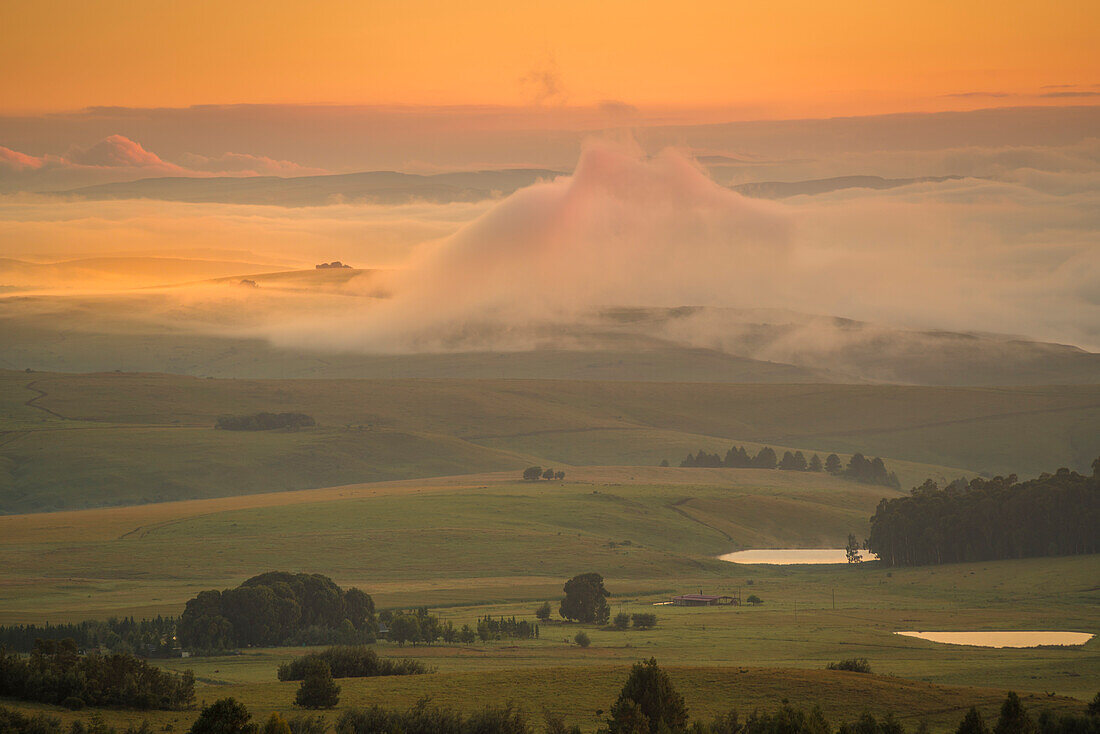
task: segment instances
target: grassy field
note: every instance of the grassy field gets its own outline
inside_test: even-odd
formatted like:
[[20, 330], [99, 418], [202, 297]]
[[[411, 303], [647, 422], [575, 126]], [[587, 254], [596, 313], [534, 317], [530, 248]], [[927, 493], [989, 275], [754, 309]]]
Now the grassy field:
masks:
[[[340, 484], [522, 468], [530, 463], [562, 465], [655, 465], [665, 458], [674, 464], [692, 450], [724, 451], [734, 442], [816, 452], [861, 452], [885, 457], [907, 488], [930, 476], [941, 480], [981, 472], [1031, 474], [1065, 465], [1084, 470], [1100, 448], [1100, 386], [1009, 388], [956, 388], [844, 385], [721, 385], [717, 384], [483, 380], [218, 380], [162, 375], [124, 374], [72, 375], [0, 371], [0, 511], [19, 512], [149, 502], [331, 486]], [[300, 432], [232, 433], [212, 429], [217, 414], [263, 411], [303, 411], [317, 418], [319, 428]]]
[[[619, 632], [588, 628], [594, 644], [588, 651], [567, 643], [577, 626], [546, 624], [539, 641], [452, 647], [383, 648], [385, 653], [421, 657], [440, 669], [437, 675], [399, 680], [347, 682], [345, 703], [385, 700], [405, 704], [427, 694], [442, 702], [460, 701], [468, 691], [493, 690], [505, 679], [516, 699], [563, 707], [575, 689], [567, 685], [545, 691], [546, 675], [583, 683], [585, 710], [603, 708], [631, 661], [652, 655], [686, 674], [699, 714], [727, 705], [743, 707], [781, 694], [794, 700], [840, 706], [854, 717], [866, 700], [907, 712], [928, 711], [869, 688], [860, 699], [817, 680], [758, 668], [820, 670], [828, 660], [867, 656], [876, 672], [905, 679], [862, 679], [870, 686], [979, 686], [990, 705], [1006, 689], [1089, 698], [1100, 685], [1100, 639], [1079, 648], [996, 650], [941, 645], [895, 636], [902, 629], [1057, 629], [1100, 632], [1100, 558], [1089, 556], [890, 570], [877, 566], [747, 566], [717, 561], [715, 555], [740, 547], [837, 547], [850, 531], [860, 533], [883, 490], [825, 476], [775, 472], [611, 467], [574, 469], [566, 482], [517, 483], [510, 473], [346, 486], [328, 489], [0, 518], [0, 622], [179, 613], [184, 601], [203, 588], [225, 588], [269, 567], [318, 572], [369, 591], [383, 609], [425, 604], [459, 625], [485, 613], [531, 617], [538, 602], [559, 598], [562, 581], [578, 571], [596, 570], [605, 575], [615, 611], [657, 611], [660, 626], [651, 632]], [[168, 662], [172, 667], [194, 667], [202, 682], [201, 697], [239, 695], [258, 710], [285, 707], [292, 690], [272, 678], [277, 663], [296, 651], [275, 649], [221, 659]], [[761, 607], [690, 609], [651, 606], [673, 594], [698, 590], [763, 597]], [[741, 667], [773, 682], [756, 698], [743, 694], [738, 684]], [[941, 706], [938, 720], [945, 725], [957, 712]], [[796, 698], [810, 688], [823, 698]]]

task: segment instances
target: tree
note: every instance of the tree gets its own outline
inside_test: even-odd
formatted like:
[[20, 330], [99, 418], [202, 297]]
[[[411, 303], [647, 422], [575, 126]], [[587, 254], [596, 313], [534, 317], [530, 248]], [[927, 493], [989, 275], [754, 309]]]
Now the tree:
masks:
[[833, 474], [839, 474], [842, 470], [842, 464], [840, 458], [835, 453], [831, 453], [826, 459], [824, 467], [826, 472]]
[[326, 709], [333, 708], [339, 701], [340, 688], [333, 679], [329, 665], [322, 660], [314, 660], [309, 663], [303, 679], [295, 698], [296, 705], [312, 709]]
[[525, 481], [537, 481], [542, 475], [542, 468], [539, 466], [531, 466], [524, 470], [522, 476]]
[[989, 730], [984, 721], [980, 713], [975, 707], [971, 707], [961, 722], [955, 734], [990, 734]]
[[273, 712], [267, 720], [261, 730], [261, 734], [292, 734], [291, 729], [287, 721], [280, 716], [277, 712]]
[[554, 479], [559, 480], [563, 480], [565, 477], [565, 472], [561, 470], [560, 470], [556, 472], [555, 471]]
[[577, 644], [583, 648], [589, 647], [591, 643], [590, 637], [582, 630], [575, 635], [574, 640]]
[[394, 617], [390, 625], [390, 638], [402, 646], [407, 642], [411, 642], [415, 643], [421, 640], [420, 620], [416, 615], [404, 613], [400, 613]]
[[815, 452], [809, 461], [808, 467], [809, 471], [815, 472], [819, 472], [823, 471], [823, 465], [822, 461], [819, 456]]
[[775, 451], [769, 447], [763, 447], [752, 460], [753, 467], [758, 468], [771, 469], [775, 469], [777, 465], [777, 459]]
[[537, 619], [544, 622], [549, 621], [551, 614], [551, 607], [549, 601], [545, 602], [536, 610], [535, 615]]
[[999, 718], [993, 729], [993, 734], [1036, 734], [1037, 727], [1024, 708], [1016, 692], [1009, 692], [1001, 708]]
[[763, 600], [754, 594], [747, 597], [746, 602], [747, 603], [753, 606], [759, 605], [763, 603]]
[[659, 465], [661, 467], [669, 467], [670, 465], [668, 460], [666, 459], [662, 459]]
[[860, 547], [855, 535], [850, 533], [848, 537], [846, 548], [846, 554], [848, 564], [860, 563], [862, 559], [860, 553]]
[[565, 595], [559, 607], [559, 614], [566, 619], [589, 623], [606, 624], [610, 616], [610, 608], [606, 600], [610, 595], [604, 587], [602, 575], [596, 573], [586, 573], [575, 576], [566, 583], [563, 588]]
[[615, 703], [609, 712], [608, 731], [612, 734], [634, 734], [683, 731], [687, 725], [688, 714], [684, 699], [674, 688], [667, 674], [659, 668], [655, 659], [651, 658], [647, 661], [635, 663]]
[[637, 613], [632, 615], [632, 621], [635, 628], [644, 630], [649, 629], [655, 626], [657, 622], [655, 613]]
[[789, 451], [785, 451], [783, 457], [779, 462], [777, 468], [781, 470], [794, 470], [797, 468], [795, 456]]
[[615, 629], [624, 630], [629, 627], [631, 620], [630, 614], [625, 613], [620, 613], [615, 616], [612, 624]]
[[259, 728], [251, 719], [251, 715], [243, 704], [230, 697], [218, 700], [209, 706], [203, 709], [190, 730], [190, 734], [257, 734]]
[[555, 471], [551, 468], [548, 468], [543, 472], [542, 477], [545, 479], [550, 480], [554, 479], [555, 475]]
[[801, 451], [795, 451], [794, 458], [795, 470], [800, 471], [806, 471], [808, 468], [808, 463]]

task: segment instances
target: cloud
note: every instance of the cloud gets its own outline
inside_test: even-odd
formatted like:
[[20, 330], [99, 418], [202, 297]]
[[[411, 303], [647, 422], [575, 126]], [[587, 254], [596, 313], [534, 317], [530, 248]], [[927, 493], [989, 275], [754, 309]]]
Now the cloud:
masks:
[[180, 158], [183, 165], [195, 172], [202, 172], [222, 174], [288, 176], [317, 175], [327, 173], [325, 169], [300, 165], [290, 160], [279, 160], [264, 156], [228, 152], [218, 156], [211, 157], [194, 154], [185, 154]]
[[549, 103], [563, 103], [567, 97], [561, 74], [554, 57], [548, 57], [544, 62], [536, 66], [521, 78], [520, 83], [533, 104], [542, 105]]
[[0, 146], [0, 170], [5, 170], [20, 172], [40, 169], [45, 163], [44, 159], [28, 155]]
[[[586, 148], [573, 175], [520, 190], [443, 240], [422, 246], [383, 286], [393, 297], [319, 324], [307, 316], [260, 330], [277, 343], [362, 352], [453, 351], [561, 346], [568, 327], [609, 306], [678, 307], [683, 305], [783, 310], [850, 318], [898, 327], [1016, 334], [1092, 348], [1100, 347], [1100, 190], [1096, 165], [1079, 159], [1074, 171], [1015, 169], [1004, 180], [966, 179], [915, 184], [882, 191], [852, 189], [778, 203], [746, 199], [714, 183], [694, 162], [671, 149], [650, 158], [638, 151], [599, 142]], [[762, 358], [777, 359], [794, 354], [794, 342], [755, 346], [727, 327], [713, 324], [692, 334], [695, 344]], [[853, 338], [873, 343], [875, 331], [832, 337], [818, 321], [816, 336], [804, 342], [850, 347]], [[1076, 157], [1092, 155], [1092, 146], [1081, 146]], [[1063, 150], [1062, 163], [1075, 155]]]
[[70, 164], [80, 166], [118, 168], [145, 168], [175, 172], [183, 172], [182, 168], [164, 161], [160, 157], [144, 148], [139, 143], [117, 134], [106, 138], [85, 149], [73, 148], [64, 159]]
[[217, 156], [207, 156], [185, 153], [180, 156], [180, 163], [168, 161], [126, 136], [113, 134], [87, 147], [72, 146], [64, 155], [33, 156], [0, 146], [0, 191], [37, 191], [62, 190], [101, 183], [125, 181], [154, 176], [248, 176], [263, 175], [290, 176], [323, 174], [329, 172], [321, 168], [302, 166], [291, 161], [241, 153], [227, 152]]

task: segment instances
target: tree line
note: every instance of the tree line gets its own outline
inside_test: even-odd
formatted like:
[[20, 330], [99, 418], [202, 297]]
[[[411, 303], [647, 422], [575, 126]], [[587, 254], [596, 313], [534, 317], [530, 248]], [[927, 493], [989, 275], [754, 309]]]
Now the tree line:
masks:
[[145, 660], [124, 652], [102, 655], [95, 653], [80, 654], [75, 640], [40, 640], [28, 656], [0, 651], [0, 696], [64, 706], [74, 710], [82, 709], [84, 705], [169, 710], [185, 708], [194, 702], [194, 677], [189, 671], [179, 675], [163, 671], [148, 664]]
[[260, 431], [280, 429], [296, 430], [316, 426], [315, 420], [310, 416], [302, 413], [290, 412], [278, 413], [260, 412], [255, 414], [239, 415], [223, 415], [216, 418], [215, 428], [220, 430], [241, 431]]
[[[677, 691], [669, 675], [652, 658], [635, 664], [597, 732], [601, 734], [907, 734], [906, 726], [890, 712], [880, 719], [867, 712], [854, 721], [842, 721], [834, 727], [818, 707], [808, 710], [783, 702], [777, 709], [752, 711], [744, 720], [734, 708], [707, 720], [692, 720], [683, 696]], [[335, 722], [335, 734], [533, 734], [580, 734], [580, 727], [551, 712], [545, 711], [541, 728], [512, 702], [502, 707], [491, 705], [467, 715], [423, 698], [407, 710], [392, 710], [379, 705], [345, 711]], [[976, 707], [970, 707], [954, 730], [955, 734], [1100, 734], [1100, 694], [1078, 713], [1055, 714], [1044, 710], [1035, 718], [1013, 691], [1008, 693], [991, 728]], [[262, 724], [254, 721], [246, 706], [232, 698], [223, 698], [202, 709], [189, 734], [325, 734], [329, 726], [322, 717], [294, 717], [287, 719], [275, 712]], [[32, 718], [0, 706], [0, 732], [16, 734], [63, 734], [59, 720], [40, 714]], [[102, 725], [90, 730], [75, 721], [68, 734], [116, 734]], [[145, 724], [139, 729], [130, 728], [126, 734], [150, 734]], [[928, 732], [927, 723], [921, 722], [912, 731], [918, 734]]]
[[554, 480], [563, 480], [565, 476], [565, 472], [551, 468], [544, 469], [540, 466], [530, 466], [523, 471], [522, 476], [523, 480], [528, 481], [538, 481], [539, 479]]
[[539, 635], [539, 624], [525, 620], [518, 620], [513, 616], [509, 618], [504, 617], [494, 618], [490, 615], [477, 619], [476, 627], [479, 638], [483, 641], [503, 639], [507, 638], [518, 639], [537, 639]]
[[1065, 468], [1020, 483], [1015, 475], [955, 482], [941, 489], [932, 479], [912, 490], [908, 496], [881, 500], [871, 521], [871, 530], [865, 546], [888, 565], [918, 565], [1048, 556], [1096, 553], [1100, 548], [1100, 463], [1099, 457], [1093, 464], [1093, 476], [1084, 476]]
[[299, 681], [303, 680], [309, 667], [316, 661], [325, 662], [333, 678], [375, 677], [380, 676], [425, 674], [431, 672], [429, 668], [417, 660], [380, 658], [373, 649], [362, 645], [331, 647], [325, 650], [296, 658], [278, 667], [277, 676], [279, 681]]
[[[825, 472], [864, 483], [900, 488], [900, 483], [895, 473], [888, 470], [880, 456], [870, 460], [860, 453], [853, 454], [845, 467], [837, 454], [830, 454], [823, 462], [816, 452], [808, 461], [802, 451], [785, 451], [781, 459], [772, 448], [765, 446], [753, 456], [743, 445], [729, 448], [724, 457], [716, 453], [711, 454], [701, 449], [694, 455], [690, 453], [680, 463], [680, 467], [777, 469], [791, 471]], [[662, 465], [668, 465], [666, 460]]]
[[377, 631], [374, 602], [368, 594], [356, 588], [342, 589], [329, 578], [318, 574], [269, 572], [249, 579], [234, 589], [204, 591], [188, 601], [179, 622], [177, 635], [182, 646], [197, 650], [221, 650], [252, 646], [276, 646], [314, 644], [355, 644], [374, 641]]
[[0, 626], [0, 647], [12, 651], [27, 653], [34, 650], [36, 640], [54, 640], [73, 639], [80, 650], [93, 650], [139, 654], [144, 657], [170, 657], [179, 655], [174, 640], [178, 618], [158, 616], [154, 619], [136, 620], [132, 617], [112, 618], [105, 620], [86, 620], [76, 623]]

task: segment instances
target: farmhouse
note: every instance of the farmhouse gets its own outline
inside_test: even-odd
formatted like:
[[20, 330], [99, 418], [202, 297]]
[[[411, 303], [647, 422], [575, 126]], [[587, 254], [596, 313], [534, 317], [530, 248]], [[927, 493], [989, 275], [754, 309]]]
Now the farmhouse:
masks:
[[725, 596], [707, 595], [701, 593], [697, 594], [685, 594], [672, 597], [671, 604], [679, 606], [703, 606], [734, 605], [738, 603], [734, 597], [730, 596]]

